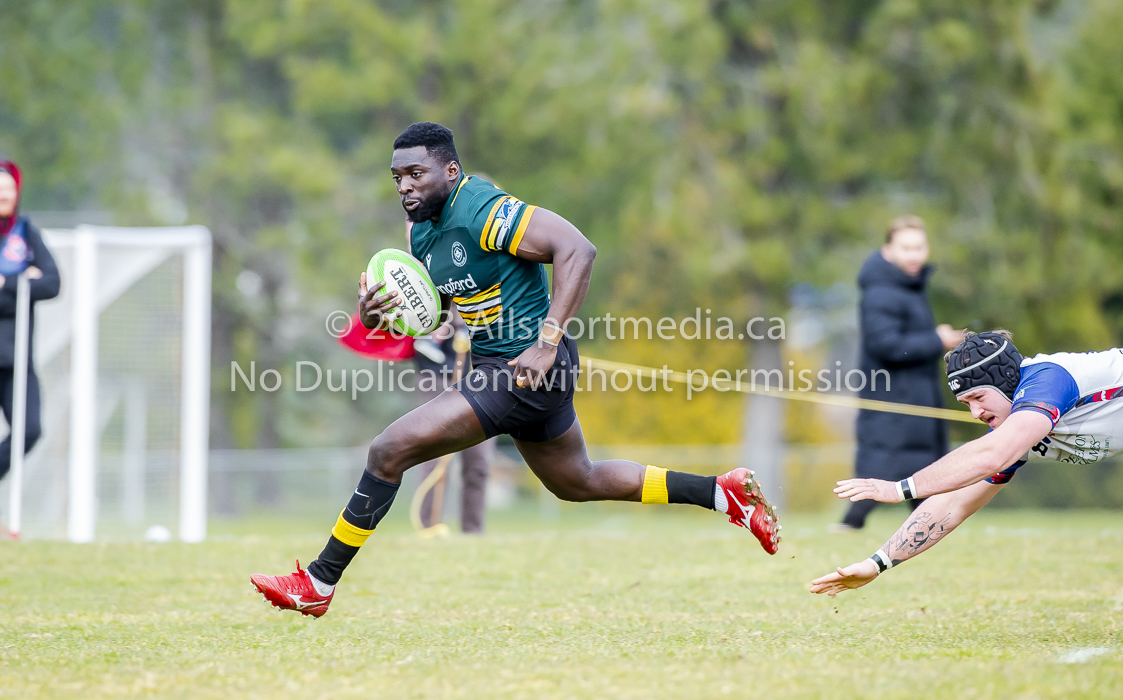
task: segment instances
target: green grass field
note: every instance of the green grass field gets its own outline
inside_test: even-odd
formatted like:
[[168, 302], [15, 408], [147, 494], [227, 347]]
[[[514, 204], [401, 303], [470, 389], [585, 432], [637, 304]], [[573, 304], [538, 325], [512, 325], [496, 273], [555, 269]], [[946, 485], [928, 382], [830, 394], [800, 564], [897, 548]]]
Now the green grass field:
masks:
[[310, 560], [323, 542], [316, 522], [213, 523], [214, 541], [202, 545], [15, 543], [0, 544], [0, 697], [116, 698], [131, 696], [198, 698], [645, 698], [751, 697], [764, 698], [1098, 698], [1123, 696], [1123, 514], [1096, 512], [984, 512], [929, 553], [862, 590], [831, 600], [805, 592], [811, 578], [874, 551], [896, 525], [902, 512], [884, 512], [860, 535], [824, 535], [827, 517], [788, 518], [781, 552], [773, 558], [716, 516], [686, 508], [605, 505], [567, 508], [555, 524], [516, 514], [494, 518], [492, 536], [421, 541], [408, 533], [399, 518], [370, 540], [349, 571], [329, 614], [320, 620], [272, 611], [248, 585], [250, 572], [290, 572], [294, 555]]

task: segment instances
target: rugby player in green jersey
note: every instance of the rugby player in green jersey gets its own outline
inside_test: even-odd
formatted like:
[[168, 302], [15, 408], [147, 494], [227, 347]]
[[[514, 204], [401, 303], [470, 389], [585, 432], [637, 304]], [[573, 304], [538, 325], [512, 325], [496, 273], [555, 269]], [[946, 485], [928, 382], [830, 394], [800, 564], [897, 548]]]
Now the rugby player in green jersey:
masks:
[[[425, 265], [440, 293], [445, 313], [455, 306], [472, 333], [472, 370], [458, 385], [391, 424], [370, 445], [364, 474], [332, 530], [325, 548], [307, 569], [281, 576], [254, 574], [250, 580], [272, 605], [319, 617], [326, 612], [342, 573], [389, 509], [407, 469], [437, 457], [465, 449], [501, 433], [509, 434], [531, 470], [560, 499], [579, 502], [604, 500], [691, 504], [725, 513], [733, 524], [749, 529], [771, 555], [780, 542], [775, 514], [750, 471], [741, 467], [718, 477], [705, 477], [622, 460], [590, 461], [572, 401], [580, 362], [576, 344], [563, 330], [580, 307], [588, 289], [596, 249], [575, 226], [551, 211], [524, 203], [483, 179], [463, 174], [450, 129], [427, 122], [410, 125], [395, 141], [391, 169], [406, 216], [411, 221], [410, 252]], [[359, 281], [359, 313], [364, 326], [378, 329], [401, 300], [381, 292], [383, 284], [368, 289], [364, 272]], [[544, 265], [554, 265], [551, 291]]]

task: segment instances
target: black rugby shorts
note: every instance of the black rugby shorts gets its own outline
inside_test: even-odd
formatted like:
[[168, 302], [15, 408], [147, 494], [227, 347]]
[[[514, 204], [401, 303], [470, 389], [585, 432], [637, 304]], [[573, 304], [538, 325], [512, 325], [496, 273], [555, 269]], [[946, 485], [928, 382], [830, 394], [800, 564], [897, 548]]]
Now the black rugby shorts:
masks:
[[559, 345], [555, 361], [538, 389], [520, 388], [516, 385], [512, 367], [507, 364], [512, 358], [488, 357], [472, 354], [472, 370], [456, 387], [469, 402], [481, 423], [488, 438], [505, 433], [518, 440], [530, 442], [545, 442], [557, 438], [571, 427], [577, 417], [572, 402], [579, 369], [579, 358], [575, 341], [565, 335]]

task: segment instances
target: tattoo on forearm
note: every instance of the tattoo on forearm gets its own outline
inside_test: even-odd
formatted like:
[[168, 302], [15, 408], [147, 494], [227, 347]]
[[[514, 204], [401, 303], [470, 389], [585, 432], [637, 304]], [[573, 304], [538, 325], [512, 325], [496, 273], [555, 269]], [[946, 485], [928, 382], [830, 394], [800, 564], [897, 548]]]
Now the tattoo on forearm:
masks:
[[902, 560], [904, 555], [914, 555], [928, 546], [936, 543], [952, 529], [951, 520], [951, 514], [944, 514], [942, 519], [929, 512], [917, 512], [912, 514], [906, 522], [889, 540], [885, 546], [885, 550], [895, 564]]

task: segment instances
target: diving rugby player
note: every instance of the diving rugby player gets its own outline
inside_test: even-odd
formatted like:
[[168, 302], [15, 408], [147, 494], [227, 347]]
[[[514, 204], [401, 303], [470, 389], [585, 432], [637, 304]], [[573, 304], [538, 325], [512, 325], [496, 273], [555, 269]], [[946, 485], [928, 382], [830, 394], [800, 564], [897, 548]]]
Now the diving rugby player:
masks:
[[1049, 460], [1078, 465], [1095, 463], [1119, 452], [1123, 446], [1123, 348], [1099, 352], [1042, 354], [1024, 360], [1006, 330], [965, 335], [965, 341], [945, 356], [949, 386], [959, 401], [968, 405], [973, 416], [992, 428], [986, 435], [965, 444], [905, 480], [895, 482], [872, 479], [841, 480], [833, 491], [841, 498], [895, 503], [907, 499], [925, 499], [884, 546], [869, 558], [812, 581], [811, 592], [830, 595], [866, 585], [886, 570], [927, 550], [991, 500], [1028, 460]]
[[[389, 509], [407, 469], [437, 457], [466, 449], [503, 432], [511, 436], [529, 467], [557, 498], [579, 502], [605, 500], [692, 504], [725, 513], [733, 524], [750, 529], [767, 552], [774, 554], [780, 541], [775, 515], [749, 469], [736, 469], [718, 477], [705, 477], [622, 460], [590, 461], [572, 400], [580, 362], [576, 344], [563, 330], [581, 305], [588, 289], [596, 249], [572, 224], [551, 211], [522, 202], [483, 179], [463, 174], [450, 129], [434, 123], [411, 124], [395, 141], [391, 169], [406, 216], [411, 222], [410, 253], [424, 264], [439, 291], [445, 313], [454, 303], [471, 332], [472, 370], [457, 386], [392, 423], [370, 444], [365, 471], [317, 560], [287, 576], [252, 575], [251, 582], [273, 606], [319, 617], [325, 613], [345, 569]], [[393, 294], [381, 294], [382, 283], [370, 289], [363, 273], [359, 283], [359, 313], [366, 328], [384, 327], [386, 317], [401, 302]], [[543, 264], [553, 264], [552, 295]]]

